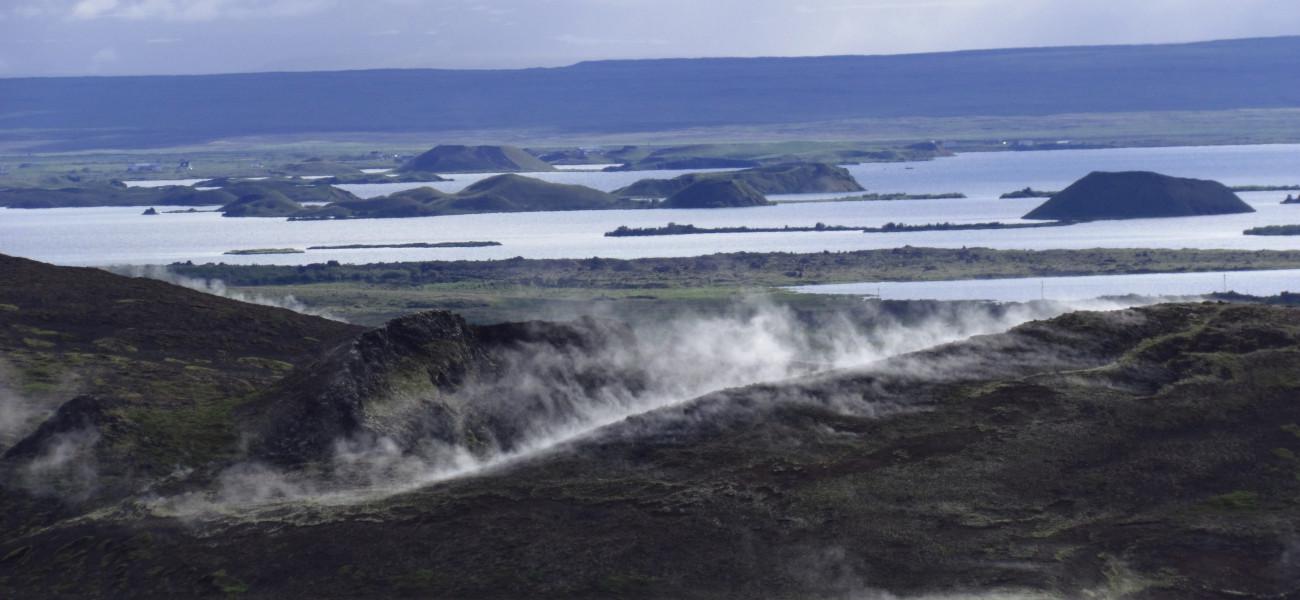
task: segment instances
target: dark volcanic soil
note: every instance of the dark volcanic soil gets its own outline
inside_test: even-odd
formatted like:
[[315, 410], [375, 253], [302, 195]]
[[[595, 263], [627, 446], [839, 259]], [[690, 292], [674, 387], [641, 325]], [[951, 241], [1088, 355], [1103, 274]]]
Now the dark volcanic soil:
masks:
[[[7, 485], [0, 551], [0, 591], [11, 597], [237, 596], [263, 598], [375, 597], [486, 598], [804, 598], [1020, 590], [1058, 597], [1157, 598], [1288, 598], [1300, 591], [1296, 522], [1300, 522], [1300, 322], [1292, 308], [1214, 303], [1165, 305], [1108, 313], [1076, 313], [846, 371], [729, 390], [624, 420], [582, 438], [495, 468], [386, 496], [359, 496], [350, 502], [280, 501], [175, 517], [175, 506], [135, 498], [90, 506]], [[210, 418], [249, 434], [291, 439], [293, 428], [256, 429], [243, 419], [327, 398], [341, 381], [361, 411], [334, 413], [369, 426], [383, 421], [382, 398], [417, 368], [426, 394], [443, 393], [477, 377], [490, 381], [499, 348], [542, 342], [550, 351], [599, 353], [621, 335], [599, 323], [472, 328], [451, 316], [433, 312], [332, 345], [312, 362], [285, 347], [279, 355], [298, 370]], [[156, 399], [79, 400], [76, 410], [115, 418], [98, 444], [136, 444], [121, 460], [154, 455], [153, 443], [168, 440], [140, 407]], [[211, 477], [173, 477], [155, 489], [172, 497], [210, 485]], [[350, 333], [352, 328], [294, 315], [278, 325]], [[31, 471], [26, 451], [5, 460], [8, 477]], [[205, 457], [216, 465], [245, 459], [238, 450]], [[258, 352], [254, 327], [235, 346]], [[311, 464], [285, 461], [286, 474], [305, 475]], [[41, 320], [51, 332], [67, 315]], [[167, 323], [192, 309], [174, 305]], [[95, 445], [100, 466], [112, 455]], [[173, 441], [175, 457], [193, 449]]]

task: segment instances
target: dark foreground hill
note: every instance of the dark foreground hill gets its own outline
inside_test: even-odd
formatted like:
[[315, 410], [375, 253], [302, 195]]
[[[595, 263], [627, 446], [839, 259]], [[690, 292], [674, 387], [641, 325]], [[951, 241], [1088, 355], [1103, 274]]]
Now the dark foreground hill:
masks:
[[248, 304], [149, 279], [124, 277], [97, 269], [61, 267], [0, 255], [0, 400], [5, 403], [0, 425], [0, 453], [34, 430], [57, 407], [77, 395], [80, 412], [69, 425], [76, 429], [91, 424], [98, 439], [96, 459], [100, 466], [93, 482], [72, 482], [77, 494], [119, 494], [171, 472], [182, 464], [201, 465], [226, 452], [239, 434], [224, 416], [238, 399], [282, 378], [293, 367], [362, 330], [358, 327], [278, 308]]
[[732, 172], [710, 173], [692, 173], [678, 176], [671, 179], [643, 179], [612, 192], [616, 197], [667, 198], [700, 180], [713, 179], [742, 181], [762, 194], [785, 194], [864, 191], [847, 169], [826, 163], [791, 163], [751, 168]]
[[586, 132], [630, 132], [870, 118], [1042, 115], [1058, 114], [1300, 107], [1300, 36], [1166, 45], [1009, 49], [914, 55], [601, 61], [560, 68], [512, 70], [392, 70], [187, 76], [93, 77], [6, 79], [0, 87], [0, 104], [7, 112], [4, 127], [23, 140], [37, 130], [48, 148], [154, 146], [238, 136], [330, 132], [455, 132], [492, 130]]
[[431, 173], [516, 172], [529, 172], [552, 171], [554, 167], [523, 150], [512, 146], [485, 146], [439, 145], [405, 163], [398, 171], [405, 172]]
[[[638, 414], [524, 457], [448, 479], [425, 479], [418, 460], [459, 448], [450, 470], [522, 433], [562, 441], [574, 399], [620, 406], [642, 385], [663, 384], [617, 367], [653, 364], [654, 355], [618, 356], [632, 342], [616, 324], [521, 325], [475, 328], [446, 313], [423, 313], [357, 336], [340, 324], [333, 342], [232, 322], [213, 330], [194, 323], [177, 354], [186, 371], [226, 373], [235, 355], [281, 356], [294, 370], [276, 383], [226, 389], [221, 407], [162, 425], [153, 408], [192, 400], [141, 391], [126, 405], [84, 399], [68, 406], [0, 463], [5, 514], [0, 536], [0, 590], [6, 597], [67, 596], [450, 597], [797, 598], [1027, 590], [1056, 597], [1165, 598], [1281, 598], [1300, 588], [1294, 535], [1300, 480], [1300, 323], [1294, 309], [1226, 304], [1175, 304], [1107, 313], [1077, 313], [841, 372], [728, 390]], [[198, 423], [223, 424], [235, 435], [203, 441], [226, 452], [170, 453], [173, 469], [132, 474], [136, 488], [88, 492], [79, 499], [31, 484], [73, 480], [85, 470], [57, 471], [50, 443], [69, 456], [102, 456], [104, 439], [132, 440], [137, 445], [119, 461], [194, 442]], [[102, 302], [60, 292], [54, 279], [38, 312], [16, 324], [55, 332], [8, 334], [6, 345], [44, 352], [22, 337], [58, 342], [79, 330], [76, 301], [131, 307], [136, 281], [103, 275]], [[166, 304], [159, 323], [188, 324], [228, 305], [147, 284]], [[142, 343], [131, 327], [152, 331], [147, 312], [83, 336]], [[322, 494], [370, 482], [375, 471], [407, 483], [387, 493]], [[299, 358], [306, 345], [268, 351], [298, 339], [330, 348], [310, 362]], [[237, 337], [203, 363], [186, 352], [220, 344], [228, 327]], [[66, 271], [9, 260], [0, 266], [53, 277]], [[295, 315], [298, 328], [318, 322]]]
[[1068, 221], [1196, 216], [1255, 212], [1253, 208], [1240, 199], [1230, 188], [1214, 181], [1175, 177], [1149, 172], [1133, 171], [1129, 172], [1093, 172], [1077, 181], [1025, 215], [1025, 219], [1044, 219]]

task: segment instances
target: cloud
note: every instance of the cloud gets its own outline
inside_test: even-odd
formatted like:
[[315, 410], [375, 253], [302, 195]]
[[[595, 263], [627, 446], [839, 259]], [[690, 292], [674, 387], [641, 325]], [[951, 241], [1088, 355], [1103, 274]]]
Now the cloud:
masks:
[[106, 47], [98, 50], [91, 56], [91, 64], [97, 67], [116, 62], [121, 58], [115, 48], [111, 47]]
[[104, 18], [144, 21], [208, 21], [222, 19], [238, 19], [268, 17], [297, 17], [319, 12], [333, 4], [333, 0], [78, 0], [68, 15], [74, 20], [90, 20]]
[[578, 46], [599, 46], [622, 45], [655, 45], [660, 46], [669, 44], [668, 40], [651, 38], [649, 39], [622, 39], [580, 36], [566, 33], [553, 37], [552, 39], [566, 44]]
[[90, 19], [97, 18], [106, 14], [118, 7], [118, 0], [80, 0], [72, 9], [71, 17], [79, 19]]
[[[706, 3], [691, 0], [372, 0], [363, 3], [334, 0], [0, 0], [0, 14], [27, 22], [10, 37], [0, 36], [0, 54], [10, 55], [18, 74], [173, 74], [374, 68], [511, 68], [561, 66], [585, 60], [725, 56], [795, 56], [932, 52], [979, 48], [1170, 42], [1293, 34], [1300, 29], [1300, 3], [1290, 0], [1090, 0], [714, 0]], [[89, 65], [84, 58], [105, 45], [121, 50], [123, 59], [109, 65]], [[158, 52], [147, 40], [185, 37], [184, 52]], [[21, 39], [59, 39], [59, 46], [34, 53]], [[239, 21], [238, 28], [204, 28], [203, 23]], [[410, 35], [376, 37], [370, 33], [391, 30]]]

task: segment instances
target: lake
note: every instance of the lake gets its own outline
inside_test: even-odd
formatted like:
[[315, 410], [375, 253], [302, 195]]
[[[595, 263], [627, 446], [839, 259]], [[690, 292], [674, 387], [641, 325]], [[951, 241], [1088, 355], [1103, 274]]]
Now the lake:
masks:
[[[1300, 205], [1279, 205], [1286, 193], [1264, 192], [1241, 194], [1258, 212], [1251, 214], [1167, 219], [1094, 222], [1066, 227], [1008, 231], [983, 231], [882, 233], [830, 232], [738, 234], [613, 238], [602, 235], [618, 226], [651, 227], [673, 222], [708, 227], [749, 225], [754, 227], [807, 226], [812, 224], [878, 226], [887, 223], [1014, 221], [1042, 201], [1038, 199], [1000, 200], [998, 194], [1020, 188], [1060, 189], [1090, 171], [1140, 169], [1219, 180], [1231, 185], [1300, 183], [1300, 144], [982, 153], [965, 154], [926, 162], [852, 165], [849, 169], [863, 186], [874, 192], [967, 193], [967, 199], [865, 202], [796, 202], [767, 207], [701, 210], [634, 210], [470, 215], [406, 219], [291, 222], [281, 219], [235, 219], [212, 213], [141, 215], [143, 207], [0, 210], [0, 252], [68, 265], [148, 264], [181, 261], [268, 264], [299, 264], [332, 260], [353, 263], [443, 259], [552, 258], [686, 256], [739, 251], [817, 252], [912, 246], [1016, 248], [1021, 249], [1116, 247], [1300, 249], [1300, 238], [1244, 236], [1241, 231], [1254, 226], [1300, 223]], [[454, 241], [497, 240], [503, 246], [480, 248], [339, 250], [287, 255], [222, 256], [226, 250], [273, 247]], [[645, 177], [670, 177], [683, 172], [610, 172], [565, 170], [528, 175], [551, 181], [611, 190]], [[363, 196], [384, 194], [422, 184], [369, 184], [341, 186]], [[426, 184], [451, 193], [492, 174], [450, 174], [454, 181]], [[853, 194], [778, 197], [773, 199], [808, 200]]]

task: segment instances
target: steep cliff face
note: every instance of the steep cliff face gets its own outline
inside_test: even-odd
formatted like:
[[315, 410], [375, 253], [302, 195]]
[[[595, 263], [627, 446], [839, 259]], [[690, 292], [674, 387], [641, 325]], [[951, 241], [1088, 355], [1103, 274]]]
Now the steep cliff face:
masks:
[[636, 388], [643, 374], [623, 370], [600, 360], [601, 352], [632, 349], [631, 332], [620, 325], [585, 318], [568, 324], [525, 323], [475, 327], [449, 312], [426, 312], [398, 319], [336, 347], [320, 359], [289, 377], [242, 410], [256, 434], [252, 455], [283, 464], [327, 459], [339, 441], [386, 439], [405, 451], [419, 451], [422, 444], [443, 444], [477, 452], [512, 449], [530, 427], [564, 419], [579, 408], [578, 404], [600, 398], [603, 387]]

